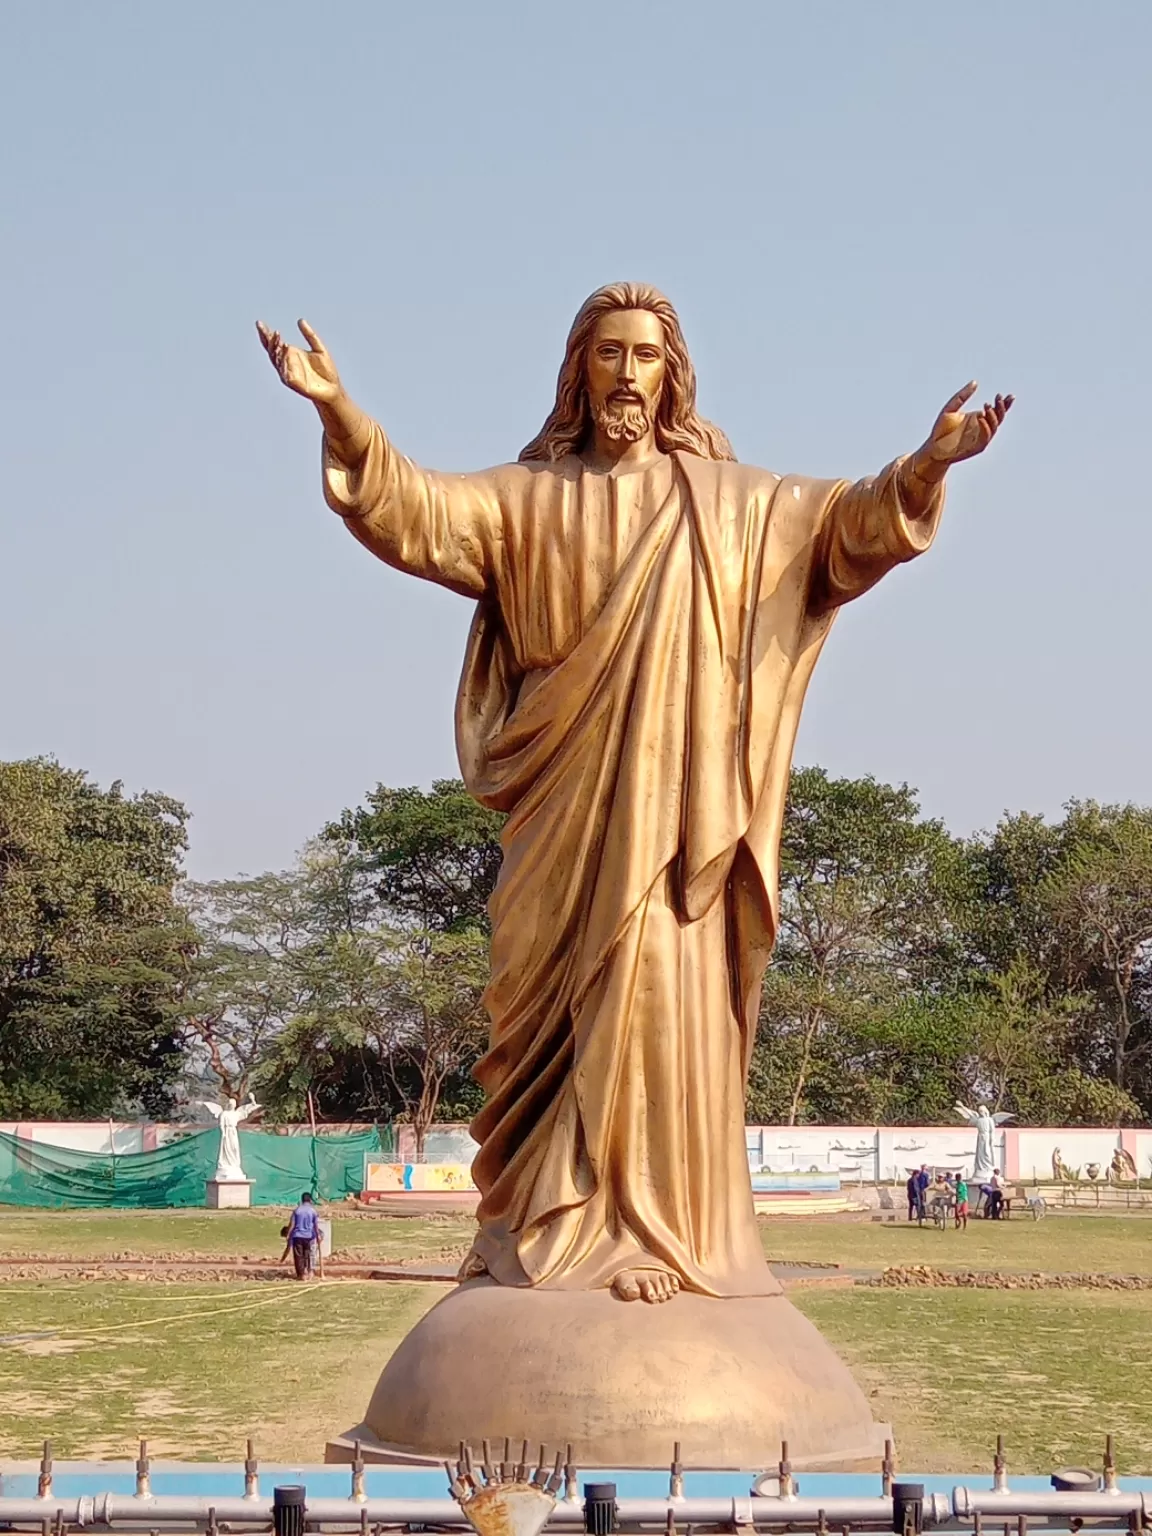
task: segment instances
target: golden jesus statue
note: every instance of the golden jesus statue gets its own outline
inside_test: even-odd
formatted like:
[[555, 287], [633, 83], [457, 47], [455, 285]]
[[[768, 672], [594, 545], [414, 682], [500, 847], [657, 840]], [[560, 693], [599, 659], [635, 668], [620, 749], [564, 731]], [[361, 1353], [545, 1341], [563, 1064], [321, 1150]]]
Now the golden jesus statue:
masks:
[[283, 383], [315, 403], [324, 429], [324, 496], [355, 537], [384, 562], [474, 600], [476, 607], [456, 707], [458, 749], [465, 785], [483, 804], [508, 813], [491, 918], [490, 1048], [476, 1069], [487, 1099], [475, 1122], [479, 1233], [464, 1272], [510, 1286], [584, 1291], [610, 1287], [621, 1300], [667, 1301], [682, 1289], [711, 1297], [757, 1297], [777, 1292], [758, 1238], [745, 1149], [743, 1094], [763, 975], [777, 926], [779, 836], [793, 746], [807, 684], [838, 608], [929, 547], [940, 518], [947, 467], [983, 451], [1001, 425], [1012, 396], [965, 413], [974, 383], [949, 399], [922, 448], [858, 483], [779, 475], [737, 463], [723, 433], [697, 415], [693, 369], [674, 307], [652, 287], [620, 282], [593, 293], [575, 317], [548, 420], [514, 463], [468, 475], [424, 471], [402, 455], [347, 394], [320, 338], [301, 320], [306, 351], [260, 325], [260, 337]]

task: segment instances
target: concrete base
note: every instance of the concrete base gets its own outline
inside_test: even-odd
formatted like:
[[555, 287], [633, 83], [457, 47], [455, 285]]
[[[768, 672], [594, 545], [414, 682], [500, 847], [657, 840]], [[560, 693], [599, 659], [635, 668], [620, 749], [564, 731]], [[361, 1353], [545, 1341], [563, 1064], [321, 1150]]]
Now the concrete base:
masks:
[[877, 1469], [888, 1428], [873, 1421], [867, 1400], [840, 1359], [816, 1329], [782, 1296], [719, 1300], [683, 1293], [663, 1305], [618, 1302], [608, 1291], [575, 1292], [505, 1288], [481, 1278], [464, 1284], [438, 1304], [407, 1334], [381, 1376], [362, 1425], [328, 1443], [327, 1460], [344, 1460], [358, 1440], [367, 1459], [405, 1464], [441, 1461], [456, 1454], [461, 1440], [544, 1444], [554, 1451], [571, 1444], [575, 1461], [585, 1467], [666, 1468], [678, 1440], [686, 1466], [716, 1469], [762, 1469], [775, 1464], [786, 1439], [794, 1467], [812, 1470]]
[[228, 1209], [249, 1208], [251, 1203], [251, 1190], [254, 1180], [233, 1180], [225, 1181], [212, 1179], [206, 1182], [205, 1205], [210, 1209]]

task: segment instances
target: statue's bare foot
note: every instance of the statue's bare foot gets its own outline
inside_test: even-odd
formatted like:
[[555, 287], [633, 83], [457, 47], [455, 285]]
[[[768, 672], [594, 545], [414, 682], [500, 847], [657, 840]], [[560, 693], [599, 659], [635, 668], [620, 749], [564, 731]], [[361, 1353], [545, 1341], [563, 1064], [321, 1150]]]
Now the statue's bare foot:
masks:
[[654, 1304], [665, 1302], [673, 1297], [680, 1289], [680, 1279], [675, 1273], [661, 1268], [638, 1268], [621, 1271], [614, 1279], [611, 1289], [617, 1298], [626, 1301], [641, 1299]]

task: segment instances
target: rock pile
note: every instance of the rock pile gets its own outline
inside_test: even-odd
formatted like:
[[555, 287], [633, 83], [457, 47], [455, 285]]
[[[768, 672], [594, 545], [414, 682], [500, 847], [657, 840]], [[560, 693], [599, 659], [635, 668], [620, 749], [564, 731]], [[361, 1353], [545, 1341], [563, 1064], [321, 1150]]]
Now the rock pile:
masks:
[[928, 1265], [888, 1266], [882, 1274], [866, 1282], [872, 1286], [903, 1288], [968, 1288], [1008, 1290], [1089, 1289], [1132, 1291], [1152, 1290], [1152, 1275], [1121, 1275], [1105, 1273], [1022, 1273], [991, 1271], [941, 1270]]

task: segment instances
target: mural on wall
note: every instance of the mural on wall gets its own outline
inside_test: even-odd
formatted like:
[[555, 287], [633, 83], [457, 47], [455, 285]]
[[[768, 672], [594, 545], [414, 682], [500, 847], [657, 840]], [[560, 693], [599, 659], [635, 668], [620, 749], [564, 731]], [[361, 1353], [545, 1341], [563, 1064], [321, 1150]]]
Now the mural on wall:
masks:
[[454, 1163], [387, 1163], [368, 1161], [365, 1166], [364, 1189], [370, 1193], [410, 1192], [449, 1193], [469, 1192], [475, 1189], [471, 1174], [470, 1164]]

